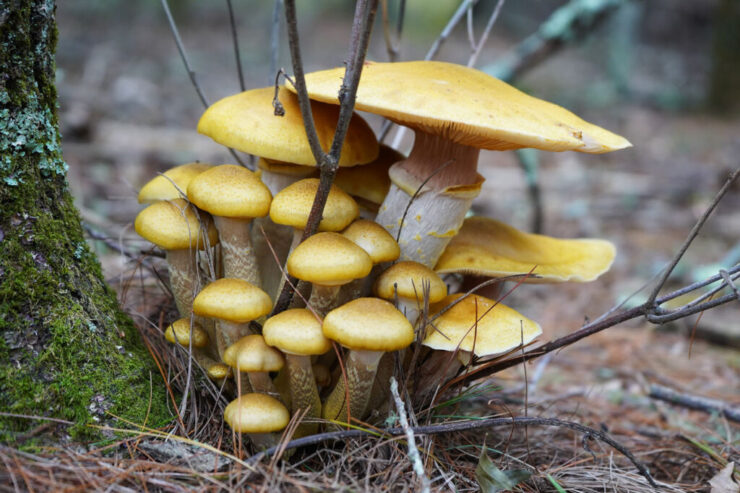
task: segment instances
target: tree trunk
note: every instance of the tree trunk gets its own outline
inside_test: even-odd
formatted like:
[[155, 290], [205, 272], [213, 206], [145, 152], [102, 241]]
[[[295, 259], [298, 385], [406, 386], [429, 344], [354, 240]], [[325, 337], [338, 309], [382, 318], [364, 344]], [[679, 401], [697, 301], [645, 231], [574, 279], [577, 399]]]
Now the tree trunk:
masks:
[[[57, 37], [54, 0], [3, 0], [0, 9], [0, 277], [0, 442], [17, 442], [40, 436], [41, 441], [101, 436], [101, 432], [87, 424], [113, 424], [114, 416], [150, 426], [160, 426], [168, 419], [163, 382], [131, 321], [120, 311], [115, 294], [104, 282], [98, 260], [88, 248], [66, 179], [67, 166], [62, 157], [56, 110], [55, 68], [54, 53]], [[74, 422], [72, 427], [28, 417], [51, 417]]]

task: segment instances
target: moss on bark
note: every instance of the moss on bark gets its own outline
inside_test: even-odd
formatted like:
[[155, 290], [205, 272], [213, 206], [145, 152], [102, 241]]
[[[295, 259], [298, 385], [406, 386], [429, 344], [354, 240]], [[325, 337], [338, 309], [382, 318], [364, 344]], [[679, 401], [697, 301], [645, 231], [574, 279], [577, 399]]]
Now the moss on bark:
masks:
[[[0, 411], [24, 417], [0, 415], [0, 442], [12, 442], [32, 436], [45, 440], [53, 429], [59, 437], [75, 439], [101, 437], [101, 432], [88, 424], [111, 424], [117, 415], [132, 422], [158, 426], [169, 420], [163, 383], [132, 322], [120, 311], [114, 292], [104, 283], [100, 265], [88, 247], [66, 181], [66, 165], [62, 157], [56, 112], [56, 90], [54, 84], [54, 51], [56, 40], [53, 0], [7, 0], [0, 7]], [[59, 427], [56, 422], [33, 420], [27, 416], [52, 417], [74, 422], [72, 427]], [[38, 427], [52, 422], [53, 426]]]

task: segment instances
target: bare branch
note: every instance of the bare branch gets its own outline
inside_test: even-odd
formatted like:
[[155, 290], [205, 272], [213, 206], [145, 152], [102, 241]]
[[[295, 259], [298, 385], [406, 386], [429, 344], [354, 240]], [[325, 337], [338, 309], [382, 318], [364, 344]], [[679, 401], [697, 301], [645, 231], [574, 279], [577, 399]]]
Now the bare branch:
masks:
[[740, 408], [732, 406], [722, 401], [684, 393], [680, 393], [670, 388], [655, 384], [651, 384], [649, 390], [649, 397], [668, 402], [672, 404], [709, 413], [715, 413], [720, 414], [732, 421], [740, 422]]
[[226, 0], [228, 8], [231, 32], [233, 43], [236, 62], [237, 70], [241, 92], [246, 90], [242, 66], [239, 47], [236, 24], [233, 8], [231, 0]]
[[493, 26], [498, 18], [504, 3], [504, 0], [498, 0], [498, 1], [489, 19], [484, 31], [481, 36], [478, 42], [474, 47], [473, 52], [470, 57], [467, 64], [468, 67], [474, 67], [481, 52], [489, 36]]

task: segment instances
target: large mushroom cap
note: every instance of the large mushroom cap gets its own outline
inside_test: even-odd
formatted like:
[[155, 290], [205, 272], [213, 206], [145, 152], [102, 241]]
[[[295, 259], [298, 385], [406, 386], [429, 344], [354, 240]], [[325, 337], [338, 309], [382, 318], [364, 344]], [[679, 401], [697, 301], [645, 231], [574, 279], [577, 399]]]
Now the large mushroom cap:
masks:
[[447, 287], [438, 274], [431, 269], [415, 261], [403, 261], [393, 265], [382, 273], [375, 282], [374, 291], [377, 296], [386, 299], [393, 299], [397, 291], [398, 297], [421, 301], [424, 294], [423, 288], [425, 284], [429, 284], [429, 302], [434, 303], [447, 296]]
[[[414, 61], [391, 63], [365, 63], [357, 93], [355, 109], [381, 115], [397, 123], [432, 134], [440, 135], [460, 144], [490, 150], [507, 150], [529, 147], [552, 151], [572, 150], [590, 153], [601, 153], [629, 147], [630, 143], [622, 137], [583, 120], [564, 108], [528, 95], [502, 81], [475, 69], [449, 63], [430, 61]], [[338, 104], [338, 95], [345, 69], [343, 67], [308, 74], [305, 79], [311, 99]]]
[[458, 234], [452, 239], [439, 259], [435, 268], [438, 273], [457, 273], [491, 277], [502, 277], [510, 275], [532, 273], [538, 276], [526, 278], [524, 282], [539, 283], [572, 281], [585, 282], [594, 280], [609, 269], [615, 257], [616, 250], [613, 244], [605, 240], [593, 239], [558, 239], [542, 235], [525, 233], [501, 222], [483, 217], [471, 217], [466, 219]]
[[192, 248], [204, 248], [206, 244], [203, 232], [205, 231], [208, 237], [208, 244], [212, 246], [218, 243], [218, 233], [209, 215], [203, 212], [197, 213], [194, 208], [183, 199], [157, 202], [142, 210], [135, 219], [135, 230], [142, 237], [166, 250], [176, 250]]
[[209, 169], [191, 180], [187, 189], [188, 198], [197, 206], [217, 216], [240, 218], [244, 217], [249, 218], [262, 217], [268, 214], [272, 196], [269, 190], [260, 180], [255, 173], [241, 166], [226, 164]]
[[[285, 110], [285, 116], [276, 116], [273, 106], [274, 87], [268, 87], [248, 91], [224, 98], [210, 106], [202, 116], [198, 124], [198, 132], [207, 135], [217, 142], [244, 152], [274, 160], [303, 165], [315, 166], [315, 159], [310, 149], [297, 99], [295, 95], [281, 87], [278, 96]], [[340, 166], [352, 166], [369, 162], [375, 159], [378, 153], [378, 144], [372, 129], [360, 116], [353, 115], [340, 156]], [[315, 124], [320, 143], [323, 149], [328, 152], [332, 143], [340, 110], [335, 106], [312, 101], [311, 105]]]
[[224, 420], [237, 433], [267, 433], [283, 430], [287, 425], [291, 416], [285, 406], [276, 399], [265, 394], [251, 393], [241, 396], [229, 404], [224, 411]]
[[269, 296], [261, 289], [242, 279], [228, 278], [223, 278], [208, 284], [195, 298], [193, 302], [193, 310], [196, 315], [221, 319], [241, 323], [249, 322], [267, 314], [272, 308], [272, 302]]
[[413, 342], [414, 332], [410, 323], [403, 314], [387, 301], [376, 298], [358, 298], [328, 313], [323, 322], [322, 329], [325, 336], [353, 350], [386, 351], [393, 351], [405, 348]]
[[[319, 179], [313, 178], [307, 178], [299, 181], [288, 186], [275, 196], [270, 207], [270, 217], [275, 223], [289, 226], [300, 229], [305, 228], [312, 205], [319, 186]], [[338, 231], [343, 229], [353, 221], [359, 214], [358, 204], [345, 192], [333, 184], [329, 192], [319, 227], [319, 231]]]
[[204, 163], [195, 162], [185, 164], [171, 168], [160, 175], [152, 179], [143, 186], [138, 195], [138, 203], [151, 203], [163, 200], [170, 200], [180, 198], [186, 193], [189, 182], [201, 173], [211, 168], [212, 165]]
[[[429, 326], [423, 344], [434, 349], [453, 351], [459, 346], [460, 350], [472, 352], [479, 356], [487, 356], [505, 353], [512, 349], [529, 343], [542, 333], [540, 326], [535, 322], [525, 317], [514, 310], [500, 303], [478, 295], [469, 295], [446, 311]], [[463, 295], [454, 293], [431, 307], [432, 314], [438, 313]]]
[[342, 285], [366, 276], [370, 273], [373, 263], [368, 254], [360, 247], [340, 234], [332, 232], [322, 232], [312, 236], [297, 246], [288, 258], [286, 266], [290, 274], [304, 281], [327, 286], [333, 286]]
[[276, 347], [286, 353], [298, 355], [319, 355], [327, 352], [331, 347], [331, 343], [323, 334], [321, 327], [321, 322], [309, 309], [297, 308], [284, 311], [267, 319], [262, 329], [266, 344]]

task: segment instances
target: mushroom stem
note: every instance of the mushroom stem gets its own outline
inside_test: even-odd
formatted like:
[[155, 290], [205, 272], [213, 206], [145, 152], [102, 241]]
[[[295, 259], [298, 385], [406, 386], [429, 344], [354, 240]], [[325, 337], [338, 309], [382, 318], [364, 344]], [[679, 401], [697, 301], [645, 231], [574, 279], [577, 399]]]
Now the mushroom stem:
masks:
[[322, 318], [331, 310], [337, 306], [338, 297], [341, 289], [341, 285], [329, 286], [314, 283], [312, 289], [310, 298], [308, 303], [311, 308]]
[[459, 349], [458, 356], [453, 352], [448, 351], [434, 350], [427, 360], [423, 363], [417, 374], [420, 375], [416, 388], [418, 402], [422, 402], [432, 396], [438, 386], [443, 384], [455, 376], [461, 368], [462, 364], [461, 358], [467, 357], [469, 363], [470, 352]]
[[259, 393], [266, 394], [277, 399], [282, 402], [282, 399], [279, 392], [273, 383], [268, 372], [248, 372], [249, 381], [254, 392]]
[[[307, 410], [305, 417], [309, 419], [321, 417], [321, 403], [312, 367], [310, 356], [294, 355], [286, 353], [286, 364], [290, 383], [291, 407], [293, 412]], [[296, 434], [299, 436], [304, 436], [316, 433], [318, 429], [318, 423], [302, 423], [298, 428]]]
[[[364, 419], [379, 362], [384, 353], [383, 351], [351, 350], [346, 361], [345, 366], [347, 377], [346, 381], [349, 391], [349, 399], [350, 415], [358, 419]], [[322, 412], [324, 418], [346, 422], [347, 416], [345, 380], [341, 375], [336, 385], [324, 404]]]
[[218, 229], [223, 258], [224, 278], [238, 278], [243, 279], [257, 286], [261, 286], [260, 274], [250, 237], [250, 220], [218, 216], [213, 216], [216, 227]]
[[259, 263], [263, 290], [269, 294], [273, 300], [279, 295], [278, 288], [283, 284], [281, 268], [285, 263], [293, 236], [293, 228], [273, 223], [268, 217], [254, 218], [254, 223], [252, 231], [252, 239], [256, 256]]
[[[401, 251], [401, 260], [414, 260], [432, 268], [447, 244], [460, 228], [472, 201], [479, 194], [482, 178], [476, 172], [479, 149], [461, 144], [417, 130], [413, 149], [408, 158], [393, 165], [389, 172], [392, 184], [375, 220], [396, 237], [405, 211], [409, 206], [398, 241]], [[410, 205], [408, 203], [423, 183], [423, 188]]]
[[181, 317], [190, 317], [197, 284], [197, 270], [194, 249], [166, 250], [166, 257], [171, 287], [179, 313]]
[[241, 323], [218, 319], [216, 323], [217, 327], [217, 346], [219, 357], [223, 358], [223, 355], [226, 349], [243, 337], [252, 333], [248, 323]]

